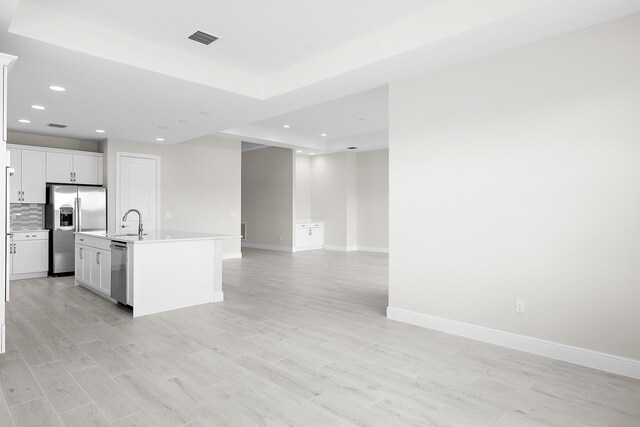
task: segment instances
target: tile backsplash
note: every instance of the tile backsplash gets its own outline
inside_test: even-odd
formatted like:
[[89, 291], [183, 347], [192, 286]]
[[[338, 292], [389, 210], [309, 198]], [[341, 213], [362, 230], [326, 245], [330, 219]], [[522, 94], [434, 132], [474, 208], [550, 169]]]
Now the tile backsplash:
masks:
[[10, 226], [12, 231], [27, 230], [39, 230], [44, 228], [44, 215], [45, 205], [41, 204], [10, 204]]

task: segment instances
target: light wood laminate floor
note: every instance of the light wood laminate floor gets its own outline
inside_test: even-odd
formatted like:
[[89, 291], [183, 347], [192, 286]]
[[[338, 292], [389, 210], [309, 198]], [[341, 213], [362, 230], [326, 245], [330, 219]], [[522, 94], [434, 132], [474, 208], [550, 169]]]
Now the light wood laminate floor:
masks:
[[74, 287], [72, 278], [24, 280], [13, 284], [12, 301], [7, 304], [7, 353], [0, 356], [0, 426], [230, 426], [315, 425], [436, 426], [640, 426], [640, 381], [633, 380], [387, 320], [384, 315], [387, 303], [387, 256], [378, 253], [313, 251], [291, 254], [246, 249], [243, 260], [224, 261], [224, 284], [226, 301], [135, 319], [109, 302], [80, 287]]

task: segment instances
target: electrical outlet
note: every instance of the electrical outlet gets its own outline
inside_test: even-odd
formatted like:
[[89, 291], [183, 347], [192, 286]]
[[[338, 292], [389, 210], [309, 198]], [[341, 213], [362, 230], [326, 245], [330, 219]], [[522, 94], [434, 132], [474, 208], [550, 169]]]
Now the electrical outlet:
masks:
[[525, 302], [526, 301], [517, 299], [516, 301], [515, 299], [515, 311], [518, 313], [524, 313], [525, 311]]

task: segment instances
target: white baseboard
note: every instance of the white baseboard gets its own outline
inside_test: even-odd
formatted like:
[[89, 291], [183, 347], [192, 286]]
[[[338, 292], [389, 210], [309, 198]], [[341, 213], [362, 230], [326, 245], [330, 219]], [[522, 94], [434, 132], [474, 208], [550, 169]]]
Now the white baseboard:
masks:
[[293, 252], [291, 247], [279, 246], [270, 245], [266, 245], [254, 243], [242, 242], [240, 246], [244, 247], [257, 249], [270, 250], [288, 252]]
[[48, 272], [44, 271], [46, 272], [27, 273], [19, 274], [15, 274], [11, 275], [9, 280], [11, 281], [18, 280], [29, 279], [46, 277], [48, 276]]
[[242, 258], [242, 253], [240, 252], [236, 252], [238, 253], [231, 253], [223, 254], [222, 259], [224, 260], [231, 259], [235, 259]]
[[214, 296], [213, 301], [216, 302], [220, 302], [224, 301], [224, 292], [222, 291], [214, 291]]
[[342, 246], [328, 245], [324, 245], [323, 248], [327, 250], [336, 251], [354, 251], [358, 250], [358, 246]]
[[328, 245], [324, 245], [323, 248], [327, 250], [336, 251], [359, 251], [374, 252], [387, 253], [389, 252], [388, 248], [375, 247], [357, 246], [342, 246]]
[[311, 246], [309, 247], [296, 247], [294, 251], [295, 252], [305, 251], [312, 250], [316, 250], [323, 249], [323, 246]]
[[447, 333], [522, 351], [571, 363], [634, 378], [640, 379], [640, 360], [636, 360], [577, 347], [484, 327], [429, 315], [393, 307], [387, 307], [387, 315], [389, 319], [437, 330]]
[[357, 248], [358, 251], [374, 252], [379, 253], [389, 253], [389, 249], [387, 248], [379, 247], [359, 246]]

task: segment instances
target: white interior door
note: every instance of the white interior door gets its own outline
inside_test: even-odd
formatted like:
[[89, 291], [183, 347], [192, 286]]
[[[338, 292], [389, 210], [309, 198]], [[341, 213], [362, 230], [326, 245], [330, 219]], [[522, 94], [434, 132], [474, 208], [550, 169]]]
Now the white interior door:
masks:
[[159, 199], [160, 184], [159, 179], [160, 158], [154, 157], [137, 157], [136, 155], [120, 154], [118, 162], [118, 184], [116, 198], [118, 199], [116, 224], [118, 228], [117, 232], [137, 232], [138, 222], [138, 215], [134, 213], [129, 214], [126, 222], [121, 221], [123, 216], [129, 209], [136, 209], [141, 212], [143, 224], [145, 231], [158, 229]]

